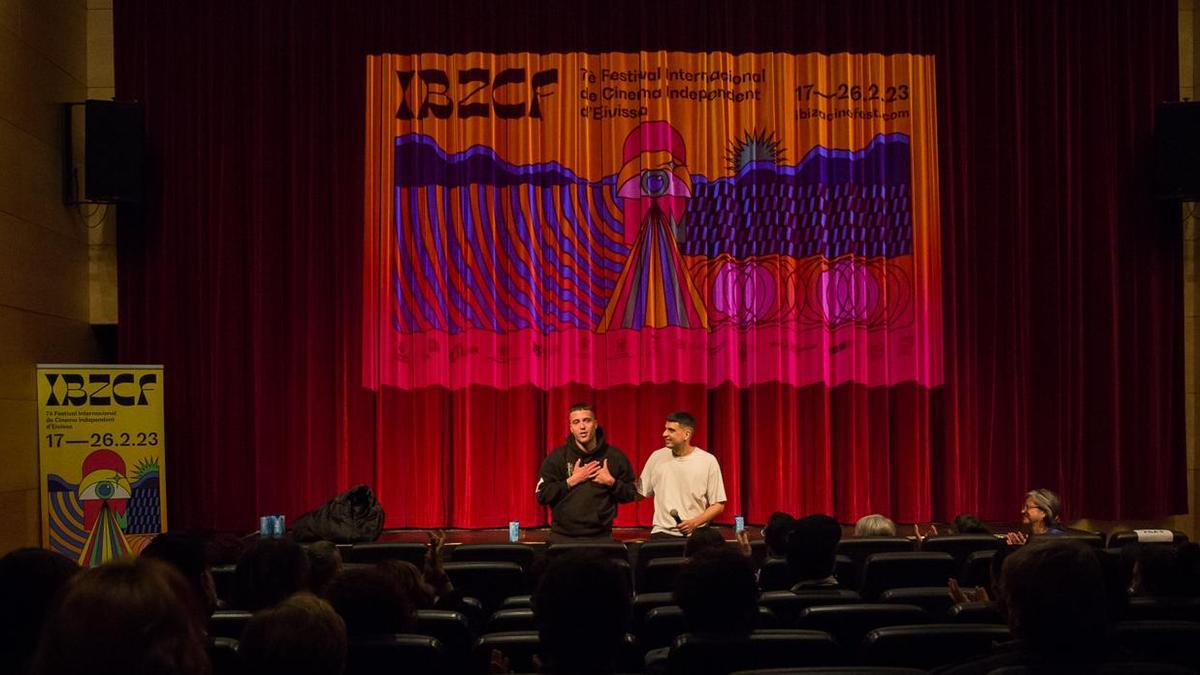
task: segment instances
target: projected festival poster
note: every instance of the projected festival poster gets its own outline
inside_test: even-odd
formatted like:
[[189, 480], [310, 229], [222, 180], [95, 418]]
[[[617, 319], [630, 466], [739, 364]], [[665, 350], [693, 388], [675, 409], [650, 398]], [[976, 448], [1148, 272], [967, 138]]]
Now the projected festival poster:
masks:
[[642, 52], [626, 53], [387, 55], [368, 59], [364, 318], [364, 378], [369, 387], [555, 387], [574, 382], [598, 388], [653, 382], [747, 386], [766, 383], [886, 386], [908, 381], [932, 388], [943, 382], [934, 69], [932, 58], [918, 55]]

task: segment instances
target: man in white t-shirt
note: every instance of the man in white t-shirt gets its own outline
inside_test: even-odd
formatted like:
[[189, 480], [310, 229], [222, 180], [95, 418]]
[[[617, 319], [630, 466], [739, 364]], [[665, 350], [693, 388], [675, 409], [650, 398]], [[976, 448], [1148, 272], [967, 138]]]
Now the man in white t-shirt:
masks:
[[698, 528], [706, 526], [723, 511], [726, 497], [719, 465], [714, 456], [700, 448], [689, 445], [695, 430], [695, 418], [687, 412], [675, 412], [667, 416], [663, 433], [665, 447], [651, 454], [642, 471], [638, 486], [639, 493], [644, 497], [654, 497], [654, 510], [652, 538], [677, 537], [689, 535]]

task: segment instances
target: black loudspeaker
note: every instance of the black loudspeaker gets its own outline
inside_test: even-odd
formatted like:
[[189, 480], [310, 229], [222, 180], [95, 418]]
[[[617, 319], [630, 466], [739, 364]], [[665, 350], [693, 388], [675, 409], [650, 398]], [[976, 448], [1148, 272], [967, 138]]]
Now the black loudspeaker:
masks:
[[1157, 104], [1155, 120], [1155, 164], [1154, 187], [1155, 195], [1162, 198], [1190, 201], [1200, 199], [1200, 102], [1171, 102]]
[[142, 104], [134, 102], [87, 100], [84, 105], [84, 168], [83, 195], [85, 201], [114, 203], [125, 202], [141, 202], [143, 188], [144, 142], [144, 117]]

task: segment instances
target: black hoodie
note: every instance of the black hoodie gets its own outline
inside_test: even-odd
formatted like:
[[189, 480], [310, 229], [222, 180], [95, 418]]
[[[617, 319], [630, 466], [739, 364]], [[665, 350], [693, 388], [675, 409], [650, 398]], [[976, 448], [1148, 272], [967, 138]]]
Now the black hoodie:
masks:
[[[551, 532], [565, 536], [578, 537], [602, 536], [611, 533], [618, 503], [633, 502], [637, 497], [634, 472], [628, 458], [617, 448], [606, 443], [603, 429], [597, 426], [596, 433], [597, 445], [594, 451], [586, 454], [580, 450], [573, 436], [569, 433], [564, 444], [554, 449], [545, 459], [540, 470], [536, 494], [538, 503], [552, 508]], [[570, 487], [567, 483], [572, 464], [581, 459], [585, 464], [592, 461], [603, 463], [607, 460], [607, 467], [616, 482], [611, 486], [605, 486], [593, 480]]]

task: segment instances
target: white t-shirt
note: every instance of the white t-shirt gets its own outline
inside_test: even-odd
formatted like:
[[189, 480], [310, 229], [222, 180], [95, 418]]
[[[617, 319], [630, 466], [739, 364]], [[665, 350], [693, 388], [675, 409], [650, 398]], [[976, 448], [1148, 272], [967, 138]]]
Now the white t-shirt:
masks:
[[713, 455], [697, 447], [684, 457], [675, 457], [670, 449], [664, 447], [652, 453], [644, 466], [638, 485], [639, 492], [645, 497], [654, 497], [654, 512], [652, 532], [666, 532], [670, 534], [680, 535], [675, 521], [670, 513], [673, 508], [683, 520], [700, 515], [709, 505], [727, 501], [719, 465]]

